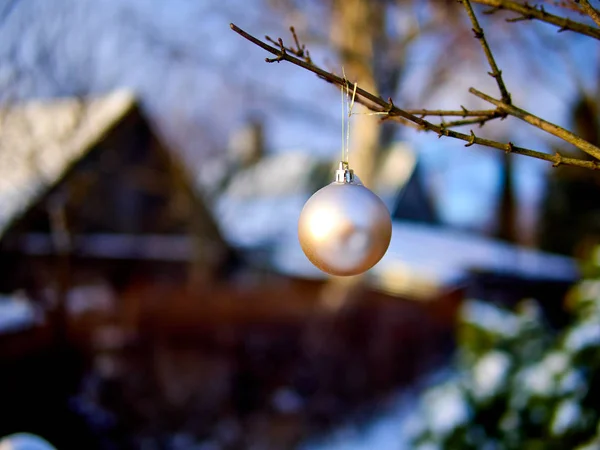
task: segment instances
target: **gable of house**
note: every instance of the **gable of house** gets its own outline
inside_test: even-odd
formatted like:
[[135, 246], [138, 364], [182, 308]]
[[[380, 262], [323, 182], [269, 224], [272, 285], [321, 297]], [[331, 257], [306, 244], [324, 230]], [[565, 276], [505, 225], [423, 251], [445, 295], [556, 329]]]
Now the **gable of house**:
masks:
[[0, 217], [0, 250], [41, 255], [60, 252], [60, 246], [67, 242], [69, 252], [103, 258], [145, 258], [188, 261], [200, 259], [216, 261], [225, 257], [228, 247], [209, 211], [197, 194], [183, 165], [154, 134], [131, 95], [125, 92], [118, 92], [99, 99], [83, 100], [66, 99], [15, 106], [6, 111], [0, 132], [0, 158], [7, 173], [0, 185], [0, 203], [3, 207]]
[[102, 139], [105, 133], [134, 106], [134, 98], [126, 92], [119, 92], [106, 97], [83, 101], [79, 99], [64, 99], [52, 101], [36, 101], [25, 104], [8, 106], [0, 111], [0, 237], [4, 234], [9, 226], [39, 197], [48, 189], [63, 177], [68, 168], [81, 158], [95, 143]]

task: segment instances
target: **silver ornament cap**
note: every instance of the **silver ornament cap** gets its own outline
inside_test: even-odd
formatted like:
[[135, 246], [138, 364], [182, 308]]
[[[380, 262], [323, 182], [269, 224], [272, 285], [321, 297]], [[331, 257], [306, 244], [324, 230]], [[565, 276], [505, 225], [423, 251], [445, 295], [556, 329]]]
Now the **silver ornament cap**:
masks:
[[305, 204], [299, 218], [298, 235], [303, 252], [312, 263], [321, 270], [331, 275], [344, 276], [357, 275], [370, 269], [383, 257], [390, 243], [392, 230], [390, 214], [387, 208], [380, 198], [360, 183], [346, 162], [340, 162], [334, 182], [317, 191]]

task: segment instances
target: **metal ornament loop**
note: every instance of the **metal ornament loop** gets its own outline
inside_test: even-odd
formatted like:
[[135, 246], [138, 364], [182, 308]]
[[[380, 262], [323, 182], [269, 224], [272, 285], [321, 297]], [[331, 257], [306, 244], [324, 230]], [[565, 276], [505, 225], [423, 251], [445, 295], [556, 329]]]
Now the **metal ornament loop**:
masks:
[[353, 183], [357, 180], [354, 174], [354, 171], [349, 168], [349, 164], [344, 161], [340, 161], [338, 168], [335, 175], [335, 183]]

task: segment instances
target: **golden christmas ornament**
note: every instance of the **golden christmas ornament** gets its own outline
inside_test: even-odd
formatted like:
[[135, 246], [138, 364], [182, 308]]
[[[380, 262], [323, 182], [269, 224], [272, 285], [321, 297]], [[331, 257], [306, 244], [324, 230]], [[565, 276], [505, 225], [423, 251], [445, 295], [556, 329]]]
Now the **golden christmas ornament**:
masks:
[[316, 192], [306, 203], [300, 215], [298, 226], [298, 236], [303, 252], [314, 265], [323, 271], [332, 275], [345, 276], [361, 274], [371, 268], [383, 257], [390, 243], [392, 229], [390, 215], [387, 208], [380, 198], [362, 184], [345, 162], [340, 162], [335, 181]]

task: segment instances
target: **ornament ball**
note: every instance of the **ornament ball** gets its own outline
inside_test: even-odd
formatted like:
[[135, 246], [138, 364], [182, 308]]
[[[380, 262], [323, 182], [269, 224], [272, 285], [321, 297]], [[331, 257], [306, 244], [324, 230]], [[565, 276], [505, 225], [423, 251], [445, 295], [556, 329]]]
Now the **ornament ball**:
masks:
[[314, 265], [323, 271], [332, 275], [343, 276], [357, 275], [366, 271], [372, 267], [383, 257], [390, 243], [392, 229], [390, 215], [385, 205], [380, 198], [362, 184], [348, 167], [347, 163], [341, 162], [336, 174], [336, 180], [318, 191], [306, 202], [300, 215], [298, 226], [298, 236], [303, 252]]

